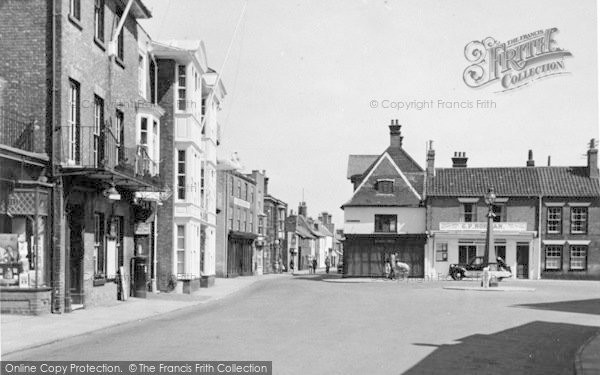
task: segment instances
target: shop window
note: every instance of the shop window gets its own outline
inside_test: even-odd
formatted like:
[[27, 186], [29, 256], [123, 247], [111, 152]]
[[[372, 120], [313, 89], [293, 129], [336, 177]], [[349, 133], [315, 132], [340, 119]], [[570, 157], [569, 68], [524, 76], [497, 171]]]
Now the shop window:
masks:
[[436, 261], [441, 262], [446, 262], [448, 259], [448, 244], [446, 243], [436, 243]]
[[460, 245], [459, 248], [459, 263], [468, 263], [470, 259], [471, 259], [476, 256], [477, 250], [477, 246], [473, 245]]
[[550, 246], [546, 246], [545, 251], [545, 270], [560, 270], [562, 267], [562, 246], [558, 245], [554, 245]]
[[[504, 245], [495, 245], [495, 251], [496, 257], [498, 257], [502, 258], [502, 260], [506, 262], [506, 246]], [[492, 261], [491, 259], [490, 261]], [[494, 259], [493, 261], [495, 261]]]
[[560, 234], [562, 226], [562, 207], [547, 207], [547, 233], [552, 234]]
[[574, 245], [570, 247], [570, 270], [575, 271], [583, 271], [587, 269], [587, 246], [578, 245]]
[[571, 207], [571, 234], [587, 234], [587, 216], [588, 214], [587, 207]]
[[397, 233], [397, 215], [375, 215], [375, 232], [388, 233]]

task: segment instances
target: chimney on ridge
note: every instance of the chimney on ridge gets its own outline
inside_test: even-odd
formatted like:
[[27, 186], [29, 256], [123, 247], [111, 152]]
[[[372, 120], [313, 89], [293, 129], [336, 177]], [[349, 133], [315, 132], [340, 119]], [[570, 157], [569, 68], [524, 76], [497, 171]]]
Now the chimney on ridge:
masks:
[[401, 148], [402, 146], [402, 142], [403, 138], [401, 135], [401, 125], [399, 125], [399, 120], [397, 119], [392, 119], [391, 121], [391, 125], [389, 126], [390, 132], [390, 147], [397, 148]]
[[535, 163], [533, 159], [533, 153], [531, 149], [528, 152], [528, 159], [526, 163], [526, 166], [529, 167], [534, 167], [535, 165]]
[[596, 139], [591, 139], [589, 147], [587, 154], [588, 162], [587, 168], [588, 166], [588, 177], [593, 178], [599, 179], [598, 158], [598, 150], [596, 146]]
[[428, 145], [426, 160], [427, 165], [426, 169], [426, 173], [428, 177], [434, 177], [435, 175], [435, 169], [434, 165], [435, 159], [435, 151], [432, 146], [433, 144], [433, 140], [429, 140]]
[[453, 157], [452, 158], [453, 168], [466, 168], [467, 166], [467, 161], [468, 159], [465, 152], [455, 152]]

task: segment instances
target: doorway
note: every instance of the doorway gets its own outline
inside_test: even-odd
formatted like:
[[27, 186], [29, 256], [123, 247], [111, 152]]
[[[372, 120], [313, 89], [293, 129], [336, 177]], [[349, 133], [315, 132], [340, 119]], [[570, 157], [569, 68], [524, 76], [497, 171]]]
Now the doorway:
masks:
[[517, 244], [517, 278], [525, 279], [529, 278], [529, 244]]
[[67, 226], [69, 233], [68, 237], [69, 241], [69, 268], [68, 289], [70, 293], [72, 308], [74, 309], [83, 307], [84, 303], [83, 280], [83, 270], [84, 248], [83, 238], [84, 222], [84, 210], [82, 205], [72, 205], [67, 208]]

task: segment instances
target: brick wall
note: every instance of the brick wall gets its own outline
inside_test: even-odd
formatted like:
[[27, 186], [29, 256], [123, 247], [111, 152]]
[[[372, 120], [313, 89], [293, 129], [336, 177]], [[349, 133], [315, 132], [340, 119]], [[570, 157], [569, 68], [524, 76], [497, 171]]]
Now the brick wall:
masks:
[[39, 152], [46, 152], [46, 133], [45, 128], [47, 107], [49, 103], [46, 94], [49, 89], [50, 72], [47, 63], [49, 56], [51, 41], [51, 25], [48, 21], [51, 14], [51, 2], [43, 0], [5, 0], [0, 2], [0, 49], [2, 53], [0, 57], [0, 76], [5, 80], [0, 106], [2, 102], [8, 109], [34, 119], [39, 126], [34, 133], [34, 151]]
[[158, 264], [157, 283], [159, 290], [163, 291], [167, 290], [169, 276], [173, 273], [174, 235], [173, 231], [174, 199], [176, 192], [174, 169], [175, 165], [174, 144], [173, 85], [175, 78], [175, 62], [171, 60], [158, 60], [158, 77], [157, 98], [158, 104], [166, 111], [161, 120], [160, 139], [160, 153], [162, 161], [160, 165], [160, 176], [171, 189], [173, 193], [170, 198], [158, 206], [157, 219], [157, 260]]
[[40, 290], [22, 289], [13, 288], [15, 289], [4, 288], [0, 290], [1, 308], [1, 313], [18, 314], [39, 315], [47, 313], [50, 313], [51, 303], [51, 291], [49, 288]]
[[[542, 206], [542, 226], [541, 231], [542, 237], [542, 241], [547, 240], [564, 241], [575, 240], [590, 241], [587, 253], [587, 270], [583, 271], [570, 271], [570, 245], [566, 243], [562, 245], [562, 270], [557, 270], [545, 271], [545, 266], [546, 256], [544, 244], [542, 242], [541, 259], [542, 278], [588, 279], [600, 279], [600, 224], [600, 199], [596, 198], [568, 198], [559, 198], [545, 199], [544, 202], [565, 204], [562, 207], [562, 224], [561, 233], [548, 233], [547, 219], [548, 207], [544, 203]], [[583, 234], [571, 234], [571, 218], [570, 202], [589, 202], [588, 213], [588, 220], [587, 233]]]

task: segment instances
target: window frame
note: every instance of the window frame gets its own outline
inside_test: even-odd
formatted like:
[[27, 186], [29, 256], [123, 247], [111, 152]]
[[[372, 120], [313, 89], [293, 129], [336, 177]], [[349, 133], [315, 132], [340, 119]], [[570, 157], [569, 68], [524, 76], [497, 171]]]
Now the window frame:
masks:
[[94, 263], [94, 280], [102, 279], [106, 279], [106, 243], [105, 239], [106, 235], [106, 226], [104, 213], [100, 212], [94, 212], [93, 219], [94, 249], [93, 253]]
[[[462, 207], [462, 218], [461, 216], [462, 222], [476, 222], [477, 220], [477, 203], [466, 202], [465, 203], [461, 203]], [[470, 207], [470, 211], [467, 211], [467, 207]], [[469, 220], [467, 220], [467, 217], [469, 217]]]
[[114, 133], [116, 144], [116, 159], [115, 164], [118, 165], [125, 160], [124, 155], [124, 112], [117, 108], [115, 111], [115, 135]]
[[380, 194], [393, 194], [394, 192], [394, 181], [389, 179], [380, 179], [382, 180], [377, 180], [376, 187], [377, 193]]
[[[580, 206], [571, 206], [570, 209], [570, 234], [587, 234], [588, 230], [588, 213], [589, 215], [588, 207]], [[581, 210], [580, 217], [579, 219], [574, 219], [575, 211]], [[579, 226], [583, 229], [579, 230], [575, 230], [574, 228], [577, 224], [575, 223], [579, 223]]]
[[186, 168], [187, 160], [186, 149], [182, 150], [177, 150], [177, 200], [184, 201], [186, 198], [186, 178], [187, 180], [186, 172]]
[[94, 93], [94, 118], [92, 135], [93, 139], [93, 147], [92, 154], [94, 159], [93, 162], [94, 167], [99, 167], [103, 159], [103, 155], [101, 155], [103, 147], [102, 146], [104, 126], [104, 99]]
[[105, 0], [94, 0], [94, 40], [103, 44], [105, 41]]
[[[176, 107], [177, 111], [184, 112], [187, 110], [187, 66], [182, 64], [176, 64], [176, 80], [177, 84], [176, 91]], [[182, 78], [183, 80], [183, 86], [182, 83]], [[183, 69], [183, 74], [182, 71], [182, 67]]]
[[[398, 220], [397, 215], [391, 214], [374, 214], [374, 233], [397, 233], [398, 229]], [[384, 222], [387, 220], [387, 223]]]
[[[587, 261], [589, 249], [588, 245], [569, 245], [569, 271], [582, 272], [587, 271], [588, 265], [588, 261]], [[582, 261], [582, 267], [574, 267], [573, 265], [576, 260]], [[577, 250], [580, 254], [574, 256], [573, 253]], [[583, 255], [581, 255], [581, 252], [583, 252]]]
[[[562, 262], [564, 246], [562, 245], [546, 245], [544, 249], [544, 271], [561, 271], [563, 267]], [[557, 266], [551, 265], [553, 266], [549, 267], [549, 259], [557, 262]], [[550, 256], [549, 253], [555, 254]]]
[[[176, 273], [177, 279], [181, 279], [185, 277], [186, 273], [186, 229], [186, 225], [182, 224], [176, 224]], [[182, 241], [183, 247], [180, 246], [180, 240]], [[180, 272], [180, 265], [181, 269], [182, 272]]]
[[[124, 42], [124, 31], [126, 27], [126, 19], [117, 37], [116, 54], [116, 59], [121, 65], [124, 64], [124, 49], [125, 51]], [[115, 15], [115, 28], [119, 23], [123, 15], [123, 11], [119, 8], [118, 8]]]
[[[546, 230], [548, 234], [562, 234], [562, 213], [563, 207], [557, 207], [551, 206], [553, 207], [547, 207], [546, 218]], [[556, 226], [556, 229], [551, 229], [551, 226]], [[557, 218], [555, 217], [551, 218], [551, 216], [555, 216], [556, 214]]]
[[80, 119], [81, 109], [81, 102], [80, 97], [81, 95], [79, 82], [69, 78], [69, 109], [70, 107], [68, 122], [68, 138], [67, 162], [71, 162], [75, 165], [79, 165], [81, 162], [81, 143], [80, 139], [81, 131], [81, 123]]
[[70, 0], [69, 3], [69, 16], [73, 19], [80, 22], [81, 20], [81, 0]]
[[436, 262], [448, 262], [448, 243], [446, 242], [437, 242], [436, 245]]

